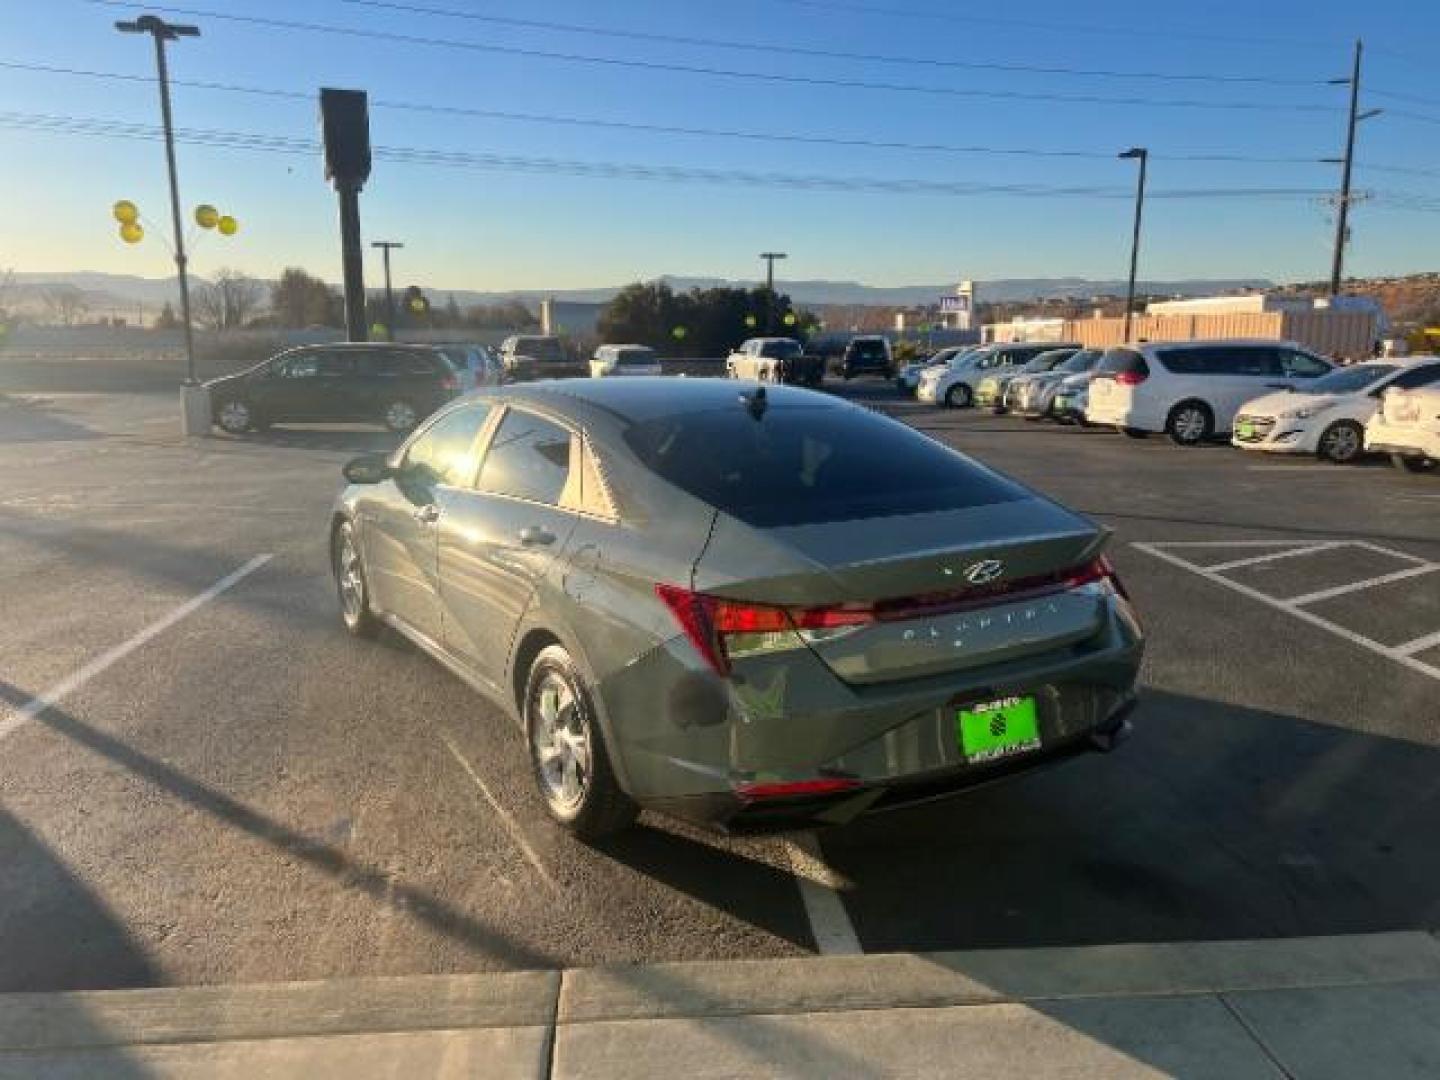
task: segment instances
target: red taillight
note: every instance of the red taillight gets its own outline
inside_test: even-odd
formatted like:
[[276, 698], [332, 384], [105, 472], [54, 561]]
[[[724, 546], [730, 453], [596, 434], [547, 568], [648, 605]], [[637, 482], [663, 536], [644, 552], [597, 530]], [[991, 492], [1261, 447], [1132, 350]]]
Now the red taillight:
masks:
[[1134, 371], [1123, 371], [1113, 375], [1114, 381], [1121, 385], [1128, 386], [1137, 386], [1144, 382], [1148, 376], [1146, 373]]
[[711, 667], [719, 674], [728, 674], [729, 664], [715, 630], [712, 617], [714, 602], [710, 598], [675, 585], [656, 583], [654, 591], [675, 617], [686, 637]]
[[819, 778], [797, 781], [743, 783], [735, 786], [736, 794], [748, 801], [776, 798], [829, 795], [858, 788], [862, 784], [859, 780], [848, 778]]

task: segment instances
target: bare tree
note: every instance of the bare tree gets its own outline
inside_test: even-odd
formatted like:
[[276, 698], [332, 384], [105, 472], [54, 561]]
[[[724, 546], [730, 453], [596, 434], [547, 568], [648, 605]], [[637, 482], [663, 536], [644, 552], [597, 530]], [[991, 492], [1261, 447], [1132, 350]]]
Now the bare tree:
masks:
[[64, 284], [55, 284], [46, 287], [42, 293], [42, 300], [52, 322], [68, 327], [75, 325], [89, 309], [89, 303], [80, 289], [72, 285]]
[[264, 287], [261, 283], [234, 270], [224, 268], [217, 272], [213, 281], [195, 290], [194, 305], [197, 322], [207, 329], [222, 331], [240, 328], [259, 310], [264, 296]]

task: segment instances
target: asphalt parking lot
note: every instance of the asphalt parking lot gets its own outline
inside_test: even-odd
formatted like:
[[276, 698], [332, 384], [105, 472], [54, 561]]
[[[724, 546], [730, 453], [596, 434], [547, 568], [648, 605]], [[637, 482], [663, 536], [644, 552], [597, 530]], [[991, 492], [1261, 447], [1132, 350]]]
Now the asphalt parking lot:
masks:
[[817, 836], [718, 839], [655, 818], [603, 849], [586, 848], [550, 826], [537, 802], [518, 732], [461, 684], [395, 637], [357, 643], [340, 630], [326, 563], [325, 526], [343, 461], [390, 438], [364, 429], [287, 428], [244, 439], [180, 440], [171, 395], [10, 392], [0, 406], [0, 838], [0, 991], [210, 983], [832, 952], [1289, 936], [1440, 927], [1440, 678], [1440, 479], [1373, 465], [1339, 468], [1212, 447], [1196, 448], [903, 402], [886, 384], [865, 381], [843, 391], [993, 465], [1113, 527], [1113, 556], [1151, 633], [1134, 739], [1121, 748], [933, 806], [909, 809]]

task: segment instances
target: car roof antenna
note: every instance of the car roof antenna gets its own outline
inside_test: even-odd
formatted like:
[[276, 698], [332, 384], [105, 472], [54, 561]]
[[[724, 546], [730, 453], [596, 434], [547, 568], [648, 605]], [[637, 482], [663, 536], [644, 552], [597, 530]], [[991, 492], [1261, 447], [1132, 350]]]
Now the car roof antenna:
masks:
[[762, 418], [767, 408], [768, 402], [765, 387], [761, 386], [751, 393], [742, 392], [739, 396], [752, 418], [758, 421]]

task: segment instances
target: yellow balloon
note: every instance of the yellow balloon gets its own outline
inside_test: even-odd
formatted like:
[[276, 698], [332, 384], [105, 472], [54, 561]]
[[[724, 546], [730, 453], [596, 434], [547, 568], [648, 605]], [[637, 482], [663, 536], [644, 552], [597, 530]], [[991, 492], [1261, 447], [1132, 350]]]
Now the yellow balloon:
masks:
[[130, 221], [121, 224], [119, 234], [122, 240], [128, 244], [137, 244], [144, 238], [144, 229], [138, 222]]
[[112, 212], [115, 220], [123, 225], [133, 223], [138, 219], [139, 213], [138, 209], [134, 203], [128, 200], [119, 200], [113, 204]]
[[234, 235], [238, 230], [238, 221], [232, 216], [226, 215], [219, 217], [217, 225], [218, 230], [222, 235], [229, 236]]
[[194, 216], [197, 223], [201, 228], [210, 229], [215, 227], [220, 218], [219, 212], [214, 206], [207, 204], [201, 204], [195, 208]]
[[783, 320], [786, 326], [794, 326], [797, 320], [795, 314], [792, 312], [787, 312]]

